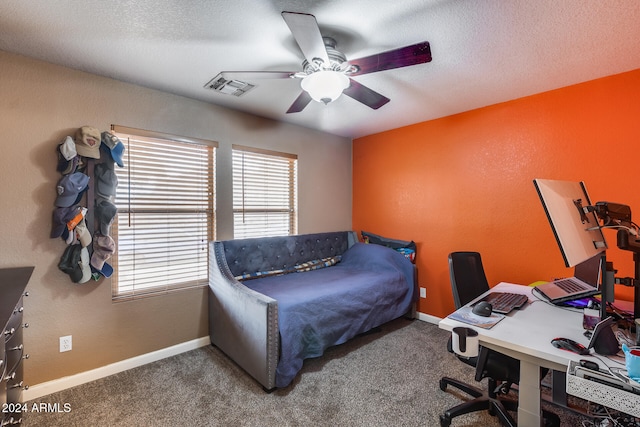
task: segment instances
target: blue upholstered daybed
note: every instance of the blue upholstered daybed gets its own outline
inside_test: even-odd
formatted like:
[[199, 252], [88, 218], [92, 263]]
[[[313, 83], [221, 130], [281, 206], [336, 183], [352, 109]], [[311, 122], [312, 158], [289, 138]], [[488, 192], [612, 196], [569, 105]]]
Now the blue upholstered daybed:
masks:
[[328, 347], [343, 343], [353, 337], [401, 316], [412, 313], [417, 296], [415, 266], [399, 252], [379, 245], [359, 243], [354, 232], [344, 231], [292, 236], [233, 240], [212, 242], [210, 247], [209, 302], [209, 322], [211, 342], [225, 353], [268, 390], [289, 385], [302, 367], [303, 359], [321, 356]]

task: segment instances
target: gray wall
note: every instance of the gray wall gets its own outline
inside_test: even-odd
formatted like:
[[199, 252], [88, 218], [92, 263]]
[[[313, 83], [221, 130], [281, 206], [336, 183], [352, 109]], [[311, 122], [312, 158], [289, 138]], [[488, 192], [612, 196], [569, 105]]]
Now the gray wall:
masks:
[[[92, 369], [208, 335], [206, 289], [189, 290], [131, 302], [112, 303], [111, 298], [111, 282], [107, 279], [82, 285], [73, 284], [56, 266], [65, 246], [62, 240], [49, 238], [56, 183], [59, 178], [56, 168], [56, 145], [82, 125], [90, 125], [106, 131], [113, 124], [218, 141], [217, 166], [217, 238], [226, 239], [232, 237], [232, 186], [231, 145], [235, 143], [297, 154], [299, 161], [299, 233], [351, 229], [351, 140], [344, 138], [243, 114], [197, 101], [53, 65], [0, 51], [0, 175], [2, 190], [0, 217], [0, 268], [32, 265], [36, 268], [28, 287], [31, 295], [26, 301], [25, 320], [31, 325], [25, 332], [25, 345], [31, 357], [25, 364], [26, 383], [33, 385]], [[73, 351], [59, 353], [58, 338], [65, 335], [73, 335]]]

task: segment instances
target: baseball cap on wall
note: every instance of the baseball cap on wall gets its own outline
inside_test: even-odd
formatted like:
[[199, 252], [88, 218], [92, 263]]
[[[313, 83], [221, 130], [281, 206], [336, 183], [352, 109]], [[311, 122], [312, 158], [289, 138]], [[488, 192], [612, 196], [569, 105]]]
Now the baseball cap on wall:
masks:
[[92, 269], [99, 273], [103, 276], [107, 278], [111, 277], [113, 273], [113, 268], [109, 263], [105, 262], [103, 265], [102, 269], [98, 270], [93, 267], [92, 265]]
[[80, 253], [80, 260], [79, 267], [82, 273], [80, 280], [76, 283], [85, 283], [89, 281], [92, 277], [92, 273], [90, 265], [90, 258], [88, 250], [86, 247], [82, 247]]
[[106, 131], [101, 133], [101, 141], [102, 143], [101, 148], [107, 152], [111, 157], [114, 162], [120, 167], [124, 167], [123, 156], [125, 151], [125, 147], [121, 140], [114, 135]]
[[113, 221], [117, 214], [117, 207], [112, 203], [104, 199], [100, 199], [96, 206], [96, 217], [99, 223], [99, 229], [101, 234], [106, 236], [110, 235], [110, 231], [111, 225]]
[[64, 159], [68, 161], [77, 156], [77, 152], [75, 144], [71, 136], [66, 136], [62, 143], [58, 144], [58, 150]]
[[93, 252], [90, 263], [92, 268], [106, 277], [110, 277], [113, 272], [113, 268], [105, 262], [115, 253], [115, 243], [111, 236], [96, 234], [93, 243]]
[[92, 238], [91, 234], [86, 225], [84, 218], [76, 225], [75, 229], [76, 237], [83, 247], [89, 246], [92, 242]]
[[67, 246], [61, 257], [58, 265], [59, 269], [69, 275], [73, 283], [77, 283], [83, 279], [83, 270], [81, 266], [81, 254], [82, 246], [79, 244], [73, 244], [68, 246]]
[[77, 171], [79, 169], [80, 161], [78, 156], [77, 156], [68, 161], [63, 158], [59, 158], [57, 169], [62, 175], [67, 175]]
[[75, 138], [75, 142], [77, 154], [84, 157], [99, 159], [100, 155], [101, 135], [99, 130], [90, 126], [83, 126], [76, 131]]
[[52, 217], [52, 223], [51, 238], [62, 237], [66, 239], [65, 230], [69, 231], [67, 227], [67, 222], [74, 218], [78, 214], [80, 213], [82, 208], [79, 206], [71, 206], [69, 207], [59, 207], [54, 209]]
[[118, 183], [118, 179], [114, 170], [110, 169], [105, 163], [100, 163], [95, 166], [94, 172], [96, 183], [96, 189], [97, 197], [112, 201], [115, 197]]
[[75, 172], [71, 174], [63, 176], [59, 181], [57, 185], [57, 190], [58, 196], [54, 204], [59, 207], [68, 207], [74, 205], [81, 194], [87, 189], [90, 177], [80, 172]]
[[63, 173], [61, 174], [66, 175], [76, 171], [79, 165], [79, 160], [78, 158], [75, 144], [73, 140], [70, 136], [67, 136], [63, 142], [59, 144], [57, 148], [58, 160], [57, 171]]

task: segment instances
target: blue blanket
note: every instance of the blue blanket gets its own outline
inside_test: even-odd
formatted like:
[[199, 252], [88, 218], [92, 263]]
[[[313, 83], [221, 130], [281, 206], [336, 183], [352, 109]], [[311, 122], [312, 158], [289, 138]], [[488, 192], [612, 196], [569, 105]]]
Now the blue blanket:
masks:
[[321, 356], [328, 347], [343, 343], [353, 337], [401, 316], [409, 311], [414, 300], [414, 267], [404, 256], [394, 250], [378, 245], [357, 243], [342, 255], [342, 261], [333, 266], [311, 271], [257, 279], [245, 282], [246, 286], [277, 300], [281, 341], [281, 353], [276, 372], [276, 387], [288, 386], [302, 367], [304, 359]]

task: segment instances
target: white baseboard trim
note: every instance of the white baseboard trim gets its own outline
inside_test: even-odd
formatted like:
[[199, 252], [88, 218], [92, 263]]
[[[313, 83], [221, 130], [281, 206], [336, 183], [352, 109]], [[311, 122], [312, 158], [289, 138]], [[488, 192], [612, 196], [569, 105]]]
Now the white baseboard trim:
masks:
[[211, 344], [209, 336], [206, 336], [186, 342], [138, 356], [117, 362], [91, 370], [53, 380], [43, 383], [34, 385], [23, 391], [22, 400], [25, 402], [76, 386], [121, 372], [175, 355], [209, 345]]
[[442, 319], [438, 317], [424, 313], [420, 312], [417, 312], [417, 319], [423, 321], [437, 325]]
[[[91, 370], [53, 380], [43, 383], [34, 385], [23, 391], [22, 401], [27, 402], [57, 392], [86, 383], [156, 361], [205, 346], [210, 345], [210, 337], [206, 336], [152, 352], [121, 361]], [[416, 312], [416, 319], [437, 325], [441, 319], [435, 316], [420, 312]]]

